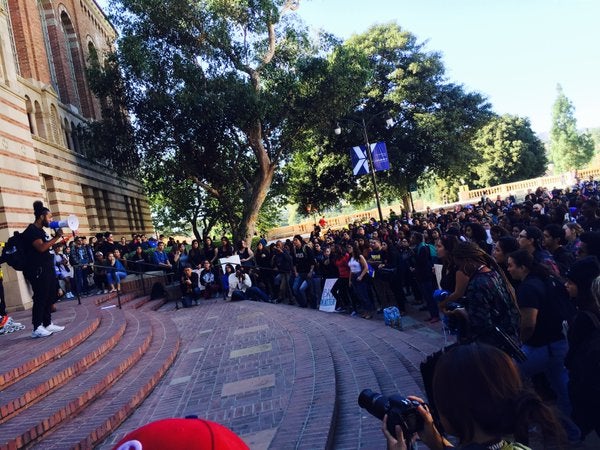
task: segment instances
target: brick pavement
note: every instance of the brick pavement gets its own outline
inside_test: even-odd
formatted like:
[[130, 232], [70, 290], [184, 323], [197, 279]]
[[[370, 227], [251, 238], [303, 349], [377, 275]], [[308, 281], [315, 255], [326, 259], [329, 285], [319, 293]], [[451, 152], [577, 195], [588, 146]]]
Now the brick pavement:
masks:
[[191, 414], [221, 423], [238, 433], [253, 449], [320, 448], [382, 448], [384, 444], [380, 421], [358, 407], [357, 399], [361, 389], [370, 388], [388, 395], [395, 393], [422, 395], [418, 366], [426, 354], [440, 348], [444, 343], [440, 324], [428, 325], [420, 320], [427, 314], [415, 312], [416, 318], [404, 318], [404, 332], [384, 326], [382, 316], [370, 321], [342, 314], [328, 313], [288, 306], [249, 302], [228, 303], [219, 299], [201, 302], [200, 306], [179, 310], [169, 303], [159, 311], [174, 322], [181, 337], [181, 351], [175, 363], [151, 395], [100, 448], [108, 449], [127, 432], [151, 421], [169, 417], [181, 417]]

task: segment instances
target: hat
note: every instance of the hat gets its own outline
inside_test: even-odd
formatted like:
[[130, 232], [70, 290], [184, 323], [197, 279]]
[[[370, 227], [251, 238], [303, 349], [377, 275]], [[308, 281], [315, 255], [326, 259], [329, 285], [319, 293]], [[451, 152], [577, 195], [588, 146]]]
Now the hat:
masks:
[[103, 256], [103, 253], [100, 251], [99, 251], [95, 253], [95, 256]]
[[195, 417], [164, 419], [149, 423], [129, 433], [117, 443], [113, 450], [127, 450], [131, 449], [148, 450], [164, 450], [168, 449], [187, 450], [203, 450], [207, 449], [222, 450], [248, 450], [249, 448], [237, 435], [227, 428], [217, 423]]
[[565, 277], [576, 285], [577, 285], [578, 291], [586, 291], [591, 289], [591, 285], [593, 281], [600, 273], [600, 264], [598, 260], [595, 256], [589, 256], [575, 261], [571, 266], [565, 275]]

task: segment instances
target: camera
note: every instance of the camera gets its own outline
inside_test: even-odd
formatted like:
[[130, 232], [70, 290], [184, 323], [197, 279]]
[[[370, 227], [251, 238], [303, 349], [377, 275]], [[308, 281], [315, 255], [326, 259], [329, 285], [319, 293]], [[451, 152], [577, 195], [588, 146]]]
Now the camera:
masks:
[[417, 401], [411, 400], [398, 394], [387, 397], [382, 394], [373, 391], [369, 389], [365, 389], [360, 394], [358, 398], [358, 404], [362, 408], [378, 419], [383, 420], [384, 415], [388, 415], [387, 424], [388, 431], [395, 437], [395, 426], [400, 424], [403, 434], [408, 442], [413, 434], [423, 429], [424, 423], [423, 418], [416, 408], [423, 404]]

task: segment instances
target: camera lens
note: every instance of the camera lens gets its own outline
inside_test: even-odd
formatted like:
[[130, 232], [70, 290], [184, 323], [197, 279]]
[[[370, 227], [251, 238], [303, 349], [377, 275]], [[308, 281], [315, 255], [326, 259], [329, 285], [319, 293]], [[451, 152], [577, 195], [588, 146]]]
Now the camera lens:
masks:
[[358, 398], [358, 403], [360, 407], [366, 410], [372, 415], [382, 420], [387, 411], [388, 407], [388, 398], [382, 394], [374, 392], [369, 389], [364, 389], [360, 394]]

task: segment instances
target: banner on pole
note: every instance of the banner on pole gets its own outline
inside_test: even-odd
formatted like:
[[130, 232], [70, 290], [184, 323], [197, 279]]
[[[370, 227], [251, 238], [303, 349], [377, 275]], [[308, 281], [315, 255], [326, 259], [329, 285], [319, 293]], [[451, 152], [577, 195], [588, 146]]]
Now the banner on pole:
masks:
[[[366, 146], [355, 146], [350, 149], [351, 161], [354, 176], [360, 176], [370, 173], [369, 163]], [[379, 171], [388, 170], [390, 166], [386, 145], [384, 142], [378, 142], [370, 145], [373, 162], [374, 170]]]

